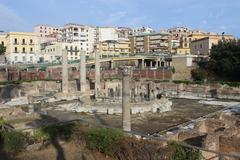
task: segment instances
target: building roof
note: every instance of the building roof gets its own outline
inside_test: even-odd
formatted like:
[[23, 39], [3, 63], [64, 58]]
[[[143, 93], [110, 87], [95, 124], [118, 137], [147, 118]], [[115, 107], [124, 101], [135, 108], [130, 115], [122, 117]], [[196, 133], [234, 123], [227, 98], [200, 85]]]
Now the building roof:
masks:
[[35, 33], [31, 32], [8, 32], [7, 36], [8, 34], [8, 36], [11, 35], [23, 35], [32, 36], [36, 36], [37, 38], [37, 35]]
[[196, 42], [210, 39], [216, 39], [220, 40], [220, 37], [213, 36], [209, 36], [207, 37], [202, 38], [195, 40], [191, 41], [194, 42]]
[[129, 36], [132, 37], [137, 37], [148, 36], [161, 35], [169, 35], [169, 33], [165, 32], [155, 32], [153, 33], [142, 33], [137, 35]]

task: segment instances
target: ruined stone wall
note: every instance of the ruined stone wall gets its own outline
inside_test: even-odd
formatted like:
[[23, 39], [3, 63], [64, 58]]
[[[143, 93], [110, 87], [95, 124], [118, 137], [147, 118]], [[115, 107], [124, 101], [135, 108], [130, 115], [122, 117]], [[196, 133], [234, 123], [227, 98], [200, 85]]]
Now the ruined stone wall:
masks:
[[230, 137], [220, 136], [219, 139], [219, 150], [220, 152], [229, 153], [240, 153], [240, 138], [234, 137]]

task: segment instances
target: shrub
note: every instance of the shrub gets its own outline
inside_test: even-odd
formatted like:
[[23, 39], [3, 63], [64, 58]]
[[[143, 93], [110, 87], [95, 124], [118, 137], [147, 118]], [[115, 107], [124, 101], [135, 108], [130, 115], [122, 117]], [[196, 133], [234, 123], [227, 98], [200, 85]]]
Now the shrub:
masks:
[[43, 128], [39, 128], [41, 129], [37, 129], [34, 134], [33, 137], [34, 141], [38, 141], [37, 142], [41, 141], [42, 142], [50, 140], [51, 136], [50, 138], [50, 134], [45, 132]]
[[201, 68], [196, 68], [198, 69], [194, 69], [191, 71], [191, 75], [194, 81], [203, 81], [207, 78], [208, 74], [206, 70]]
[[15, 153], [19, 152], [20, 151], [24, 148], [25, 142], [26, 142], [25, 139], [24, 135], [18, 132], [14, 131], [9, 131], [11, 132], [5, 132], [3, 133], [4, 149], [6, 152]]
[[97, 128], [93, 129], [89, 129], [91, 130], [87, 131], [86, 136], [87, 144], [90, 149], [96, 149], [103, 153], [107, 154], [111, 154], [115, 145], [124, 137], [122, 132], [112, 129], [100, 128]]
[[180, 144], [176, 143], [172, 143], [170, 144], [169, 145], [169, 146], [173, 152], [172, 157], [171, 159], [174, 160], [200, 160], [201, 158], [199, 150], [198, 150], [191, 148], [185, 147]]
[[47, 141], [52, 139], [53, 138], [59, 137], [68, 138], [71, 136], [73, 124], [66, 124], [62, 125], [53, 125], [40, 128], [36, 131], [33, 137], [35, 140], [40, 141]]

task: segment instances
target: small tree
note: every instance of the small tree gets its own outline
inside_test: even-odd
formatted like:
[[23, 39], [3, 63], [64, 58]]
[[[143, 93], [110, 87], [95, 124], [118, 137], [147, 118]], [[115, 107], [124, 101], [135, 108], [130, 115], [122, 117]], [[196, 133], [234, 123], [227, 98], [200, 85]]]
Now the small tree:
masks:
[[3, 55], [6, 51], [6, 47], [4, 47], [4, 46], [0, 44], [0, 55]]

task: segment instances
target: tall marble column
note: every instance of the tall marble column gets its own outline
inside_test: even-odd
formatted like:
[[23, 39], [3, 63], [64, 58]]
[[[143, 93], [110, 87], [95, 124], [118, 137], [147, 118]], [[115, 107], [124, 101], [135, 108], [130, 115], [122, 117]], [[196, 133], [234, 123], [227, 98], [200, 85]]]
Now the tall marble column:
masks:
[[68, 92], [68, 54], [67, 50], [62, 50], [62, 92], [67, 94]]
[[101, 88], [100, 77], [100, 61], [99, 54], [101, 53], [97, 52], [95, 54], [95, 96], [97, 99], [98, 93], [99, 92]]
[[86, 52], [81, 51], [80, 60], [80, 90], [81, 92], [85, 92], [86, 90], [86, 54], [85, 56]]
[[123, 70], [122, 88], [122, 119], [123, 127], [123, 131], [131, 131], [131, 123], [130, 106], [130, 80], [131, 68], [127, 67], [124, 67]]

